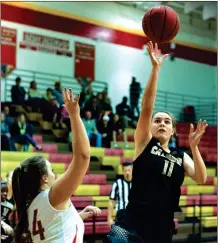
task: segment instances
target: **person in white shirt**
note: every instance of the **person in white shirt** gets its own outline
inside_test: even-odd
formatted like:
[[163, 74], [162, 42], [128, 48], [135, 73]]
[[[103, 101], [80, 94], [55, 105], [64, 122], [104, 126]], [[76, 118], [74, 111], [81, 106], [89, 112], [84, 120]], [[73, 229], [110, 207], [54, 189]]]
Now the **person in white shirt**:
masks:
[[93, 215], [99, 215], [101, 212], [99, 208], [91, 206], [86, 207], [80, 214], [77, 212], [70, 199], [78, 187], [82, 182], [84, 176], [88, 168], [90, 159], [90, 149], [89, 140], [81, 118], [78, 104], [79, 98], [79, 94], [75, 99], [71, 89], [65, 89], [62, 93], [65, 107], [69, 114], [73, 136], [72, 147], [73, 145], [73, 158], [67, 170], [57, 180], [52, 170], [52, 164], [42, 156], [35, 156], [27, 159], [20, 164], [14, 171], [12, 181], [13, 192], [18, 214], [18, 223], [15, 229], [14, 243], [18, 243], [31, 242], [36, 243], [40, 242], [45, 243], [83, 243], [84, 227], [83, 219]]

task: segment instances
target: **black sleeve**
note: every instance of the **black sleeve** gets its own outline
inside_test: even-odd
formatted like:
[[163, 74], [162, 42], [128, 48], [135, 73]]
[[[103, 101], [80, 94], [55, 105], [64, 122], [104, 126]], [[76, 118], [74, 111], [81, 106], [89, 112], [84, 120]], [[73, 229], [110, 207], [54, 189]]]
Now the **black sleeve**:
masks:
[[11, 91], [11, 97], [12, 101], [15, 101], [16, 99], [16, 89], [15, 91], [14, 86], [12, 86]]
[[15, 136], [20, 135], [20, 132], [19, 127], [17, 123], [17, 122], [13, 124], [12, 124], [10, 128], [10, 132], [12, 137]]
[[22, 93], [25, 97], [26, 92], [23, 86], [22, 88]]
[[33, 126], [31, 124], [27, 124], [26, 133], [28, 133], [31, 137], [33, 135], [34, 131]]

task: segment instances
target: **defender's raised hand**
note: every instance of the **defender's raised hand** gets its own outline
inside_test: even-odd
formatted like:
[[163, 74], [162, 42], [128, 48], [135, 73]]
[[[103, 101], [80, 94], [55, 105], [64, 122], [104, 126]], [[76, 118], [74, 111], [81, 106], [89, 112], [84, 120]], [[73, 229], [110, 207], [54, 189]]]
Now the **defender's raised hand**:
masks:
[[69, 89], [65, 88], [62, 92], [63, 99], [64, 101], [64, 105], [63, 105], [66, 109], [69, 114], [72, 114], [79, 113], [80, 109], [79, 110], [79, 105], [78, 101], [79, 103], [80, 94], [79, 94], [74, 98], [73, 94], [72, 89]]

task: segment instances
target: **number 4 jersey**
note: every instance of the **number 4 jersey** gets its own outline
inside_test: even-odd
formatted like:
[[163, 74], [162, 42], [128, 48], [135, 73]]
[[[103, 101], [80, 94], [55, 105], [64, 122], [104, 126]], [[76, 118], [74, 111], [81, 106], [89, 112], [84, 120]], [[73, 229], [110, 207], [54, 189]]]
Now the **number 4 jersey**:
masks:
[[132, 187], [129, 196], [129, 203], [127, 206], [127, 212], [131, 215], [134, 226], [137, 230], [144, 238], [153, 239], [154, 235], [161, 238], [161, 235], [167, 233], [168, 235], [173, 223], [174, 213], [178, 206], [180, 195], [180, 188], [184, 179], [183, 159], [184, 153], [177, 149], [172, 148], [170, 153], [164, 151], [159, 142], [156, 138], [152, 137], [152, 138], [144, 150], [136, 159], [133, 164], [133, 172]]
[[46, 190], [37, 195], [37, 196], [33, 201], [28, 209], [29, 230], [31, 234], [32, 239], [34, 243], [40, 243], [38, 242], [47, 243], [83, 243], [84, 224], [78, 213], [72, 203], [71, 203], [69, 208], [66, 210], [57, 210], [50, 205], [49, 198], [49, 190]]

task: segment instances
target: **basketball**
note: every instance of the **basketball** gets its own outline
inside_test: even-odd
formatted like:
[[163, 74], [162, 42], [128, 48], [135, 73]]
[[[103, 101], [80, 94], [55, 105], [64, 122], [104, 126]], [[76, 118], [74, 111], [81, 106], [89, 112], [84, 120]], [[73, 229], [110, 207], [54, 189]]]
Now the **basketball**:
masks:
[[171, 8], [167, 6], [163, 5], [159, 5], [148, 10], [145, 14], [142, 21], [142, 27], [145, 34], [149, 39], [155, 42], [159, 43], [163, 43], [170, 42], [177, 34], [179, 30], [180, 25], [179, 18], [176, 12]]

